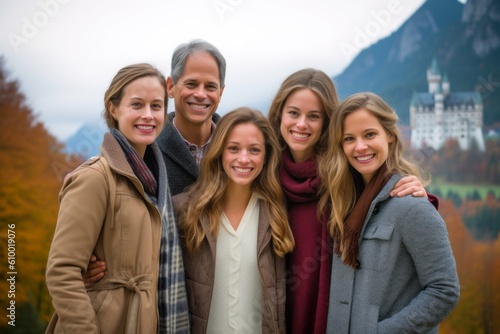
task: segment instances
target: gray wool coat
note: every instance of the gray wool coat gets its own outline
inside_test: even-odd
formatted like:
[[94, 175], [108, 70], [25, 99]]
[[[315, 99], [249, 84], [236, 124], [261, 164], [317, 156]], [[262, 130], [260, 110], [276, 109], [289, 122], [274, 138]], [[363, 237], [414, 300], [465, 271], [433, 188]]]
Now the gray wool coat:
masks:
[[332, 267], [331, 286], [327, 329], [328, 333], [349, 333], [354, 334], [381, 333], [438, 333], [438, 325], [451, 311], [458, 302], [460, 290], [455, 261], [452, 253], [445, 223], [438, 212], [426, 198], [409, 196], [390, 198], [389, 193], [401, 176], [393, 175], [371, 204], [364, 223], [360, 241], [359, 270], [345, 265], [338, 256], [334, 256]]
[[[199, 170], [195, 160], [184, 141], [175, 128], [172, 122], [175, 112], [169, 113], [163, 129], [156, 141], [160, 149], [167, 169], [168, 179], [170, 191], [172, 196], [183, 192], [185, 188], [193, 183], [197, 180]], [[212, 115], [212, 120], [215, 124], [221, 117], [217, 114]]]

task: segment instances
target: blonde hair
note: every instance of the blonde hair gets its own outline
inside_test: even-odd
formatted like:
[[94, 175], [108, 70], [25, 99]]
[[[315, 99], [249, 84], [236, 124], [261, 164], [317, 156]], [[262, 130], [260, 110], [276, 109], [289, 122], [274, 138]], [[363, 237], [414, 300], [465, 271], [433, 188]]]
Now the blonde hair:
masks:
[[228, 178], [223, 169], [222, 162], [222, 153], [229, 135], [236, 125], [250, 123], [255, 125], [262, 131], [265, 141], [265, 161], [262, 171], [253, 182], [252, 189], [258, 196], [263, 206], [269, 214], [269, 218], [274, 248], [277, 255], [282, 256], [291, 251], [294, 245], [293, 235], [289, 226], [283, 192], [279, 182], [278, 173], [281, 154], [278, 142], [270, 123], [262, 113], [248, 108], [244, 107], [232, 111], [224, 115], [218, 122], [210, 142], [201, 161], [199, 176], [196, 182], [187, 189], [189, 200], [182, 203], [178, 211], [179, 222], [188, 251], [197, 251], [206, 235], [200, 222], [205, 218], [209, 223], [209, 232], [216, 236], [219, 228], [221, 215], [223, 211], [222, 201], [228, 184]]
[[319, 160], [318, 167], [321, 183], [322, 194], [319, 205], [321, 211], [326, 210], [330, 211], [329, 224], [329, 232], [333, 237], [337, 232], [343, 238], [344, 228], [344, 222], [354, 207], [356, 200], [356, 191], [354, 175], [342, 147], [345, 117], [350, 114], [360, 109], [365, 109], [374, 115], [378, 120], [388, 135], [394, 138], [393, 142], [389, 144], [388, 156], [386, 161], [387, 173], [391, 174], [396, 173], [406, 176], [413, 175], [419, 177], [425, 186], [430, 179], [423, 178], [422, 170], [416, 165], [404, 157], [404, 147], [401, 135], [397, 125], [398, 117], [395, 111], [381, 98], [375, 94], [367, 92], [352, 95], [343, 101], [329, 123], [329, 143], [327, 151]]

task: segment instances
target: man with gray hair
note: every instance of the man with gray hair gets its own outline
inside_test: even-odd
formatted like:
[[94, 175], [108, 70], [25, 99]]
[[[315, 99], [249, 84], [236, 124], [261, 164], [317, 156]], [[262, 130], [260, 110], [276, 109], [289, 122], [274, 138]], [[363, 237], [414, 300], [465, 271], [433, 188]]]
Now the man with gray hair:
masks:
[[171, 64], [171, 73], [167, 80], [168, 96], [174, 100], [175, 110], [169, 114], [163, 130], [156, 140], [160, 148], [166, 165], [170, 189], [172, 196], [180, 193], [198, 178], [198, 167], [205, 148], [210, 140], [215, 124], [220, 117], [216, 112], [225, 86], [226, 61], [217, 48], [208, 42], [198, 39], [179, 45], [174, 51]]
[[[174, 100], [175, 110], [169, 114], [162, 131], [156, 140], [165, 162], [170, 192], [172, 196], [182, 192], [197, 179], [200, 161], [206, 146], [210, 140], [216, 123], [220, 117], [216, 112], [225, 86], [226, 61], [218, 49], [206, 41], [197, 39], [187, 43], [180, 44], [173, 53], [171, 64], [171, 74], [167, 79], [167, 88], [168, 96]], [[87, 271], [83, 276], [86, 285], [90, 286], [104, 277], [106, 268], [105, 263], [92, 255]], [[158, 290], [159, 296], [168, 292], [167, 278], [160, 275]], [[167, 241], [162, 238], [162, 246], [160, 262], [160, 266], [165, 262], [168, 255], [163, 251]], [[159, 306], [160, 320], [164, 320], [167, 306], [160, 301]], [[160, 321], [160, 329], [165, 325]]]

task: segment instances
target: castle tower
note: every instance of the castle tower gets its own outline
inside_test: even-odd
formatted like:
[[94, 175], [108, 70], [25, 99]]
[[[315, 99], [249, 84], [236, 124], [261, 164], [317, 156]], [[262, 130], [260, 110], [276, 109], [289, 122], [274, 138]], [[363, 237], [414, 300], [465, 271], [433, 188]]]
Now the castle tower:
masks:
[[436, 58], [433, 58], [431, 65], [427, 70], [427, 74], [428, 88], [429, 93], [434, 93], [440, 89], [441, 79], [441, 75], [438, 67]]
[[443, 76], [442, 83], [442, 90], [443, 94], [445, 97], [449, 95], [450, 93], [450, 83], [446, 71]]
[[432, 140], [429, 144], [436, 150], [440, 148], [444, 143], [444, 110], [445, 109], [444, 104], [444, 95], [439, 84], [434, 92], [434, 107], [435, 123], [434, 130], [432, 136]]

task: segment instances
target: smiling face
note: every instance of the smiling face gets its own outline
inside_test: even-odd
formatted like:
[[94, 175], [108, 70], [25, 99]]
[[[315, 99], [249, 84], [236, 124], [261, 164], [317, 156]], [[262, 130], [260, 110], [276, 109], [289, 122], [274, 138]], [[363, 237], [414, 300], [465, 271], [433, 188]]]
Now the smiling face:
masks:
[[230, 185], [236, 185], [250, 189], [253, 182], [261, 172], [263, 168], [265, 159], [265, 141], [263, 133], [257, 126], [252, 123], [245, 123], [237, 125], [232, 129], [227, 138], [222, 153], [222, 166], [230, 181], [229, 182]]
[[206, 52], [199, 52], [188, 56], [182, 76], [174, 84], [170, 76], [167, 80], [167, 85], [169, 97], [174, 99], [176, 118], [176, 123], [181, 126], [191, 124], [201, 124], [211, 120], [211, 116], [215, 113], [220, 101], [223, 90], [220, 83], [219, 74], [219, 68], [216, 61], [213, 56]]
[[307, 88], [301, 88], [291, 93], [283, 107], [280, 128], [281, 135], [288, 146], [295, 162], [302, 162], [313, 156], [314, 152], [314, 146], [318, 141], [320, 137], [325, 117], [320, 98], [314, 92]]
[[165, 115], [165, 90], [156, 77], [150, 76], [146, 76], [137, 79], [133, 81], [124, 88], [122, 97], [117, 107], [110, 103], [109, 110], [113, 118], [117, 121], [118, 129], [124, 135], [140, 156], [144, 155], [147, 146], [154, 142], [154, 141], [161, 131], [163, 126]]
[[369, 182], [378, 169], [384, 164], [387, 159], [389, 150], [389, 143], [393, 142], [394, 138], [388, 135], [377, 118], [365, 108], [361, 108], [350, 113], [344, 118], [344, 127], [342, 145], [343, 150], [350, 165], [354, 167], [362, 176], [366, 185]]

